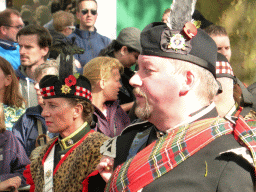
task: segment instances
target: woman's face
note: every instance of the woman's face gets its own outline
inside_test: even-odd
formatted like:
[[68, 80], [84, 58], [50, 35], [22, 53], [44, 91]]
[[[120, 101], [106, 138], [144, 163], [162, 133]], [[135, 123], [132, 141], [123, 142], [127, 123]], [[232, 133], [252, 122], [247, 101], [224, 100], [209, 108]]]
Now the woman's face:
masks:
[[73, 132], [74, 126], [74, 121], [75, 107], [71, 105], [69, 101], [67, 99], [63, 98], [51, 98], [49, 99], [44, 99], [44, 103], [42, 107], [43, 108], [42, 115], [45, 119], [45, 121], [49, 131], [53, 133], [59, 133], [63, 138], [67, 136]]
[[38, 104], [42, 106], [43, 104], [43, 100], [40, 90], [39, 83], [42, 78], [42, 76], [39, 76], [36, 80], [34, 86], [34, 88], [36, 91], [37, 96]]
[[114, 101], [118, 99], [118, 93], [121, 87], [122, 87], [120, 81], [121, 75], [120, 77], [119, 69], [113, 69], [112, 71], [112, 75], [110, 79], [106, 80], [104, 86], [103, 93], [106, 101]]

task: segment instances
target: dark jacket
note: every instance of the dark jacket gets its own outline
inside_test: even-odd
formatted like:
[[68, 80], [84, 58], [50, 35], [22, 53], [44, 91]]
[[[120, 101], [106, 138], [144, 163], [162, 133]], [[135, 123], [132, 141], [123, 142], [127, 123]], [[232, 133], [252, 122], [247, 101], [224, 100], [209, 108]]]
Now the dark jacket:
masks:
[[[37, 105], [36, 107], [32, 107], [27, 109], [25, 113], [21, 116], [14, 126], [12, 130], [14, 135], [18, 138], [21, 143], [26, 151], [26, 153], [29, 157], [34, 147], [35, 149], [35, 142], [38, 135], [37, 120], [41, 121], [42, 125], [43, 134], [47, 134], [47, 127], [45, 123], [45, 119], [41, 116], [42, 110], [41, 106]], [[52, 138], [56, 135], [48, 135]]]
[[95, 116], [97, 117], [95, 121], [97, 122], [95, 127], [93, 129], [106, 135], [106, 136], [113, 137], [119, 135], [125, 127], [126, 127], [130, 124], [130, 120], [128, 116], [124, 110], [123, 112], [123, 110], [118, 103], [117, 99], [116, 101], [112, 102], [108, 102], [106, 103], [107, 109], [107, 118], [97, 107], [93, 106], [95, 107], [94, 118]]
[[254, 183], [255, 179], [253, 166], [251, 166], [243, 157], [233, 154], [225, 154], [221, 155], [219, 154], [228, 150], [241, 147], [241, 145], [235, 140], [233, 135], [225, 135], [216, 139], [198, 152], [183, 162], [172, 170], [143, 188], [142, 192], [155, 192], [159, 191], [164, 192], [176, 192], [185, 191], [194, 192], [203, 191], [216, 192], [214, 191], [222, 192], [226, 191], [235, 192], [248, 191], [254, 192]]
[[[222, 136], [214, 140], [196, 153], [181, 163], [176, 167], [151, 183], [144, 187], [142, 191], [145, 192], [169, 191], [173, 192], [184, 191], [194, 192], [201, 191], [210, 191], [214, 192], [231, 191], [254, 191], [254, 183], [255, 179], [253, 166], [244, 158], [236, 154], [226, 153], [228, 150], [242, 147], [235, 139], [233, 135], [231, 134]], [[116, 150], [116, 156], [114, 164], [114, 168], [126, 161], [133, 141], [137, 133], [150, 128], [150, 133], [145, 144], [143, 144], [139, 150], [140, 151], [153, 142], [157, 140], [157, 130], [154, 125], [146, 121], [144, 122], [139, 122], [128, 127], [122, 132], [121, 136], [117, 137], [115, 142]], [[209, 117], [216, 117], [216, 110], [214, 107], [214, 111], [210, 111], [199, 119], [205, 119]]]
[[29, 158], [26, 154], [24, 149], [20, 143], [17, 139], [12, 133], [12, 132], [6, 130], [4, 133], [0, 133], [0, 182], [4, 181], [13, 177], [17, 176], [21, 177], [22, 181], [22, 185], [25, 185], [25, 179], [23, 176], [23, 172], [25, 169], [26, 165], [30, 164]]
[[96, 29], [93, 31], [88, 31], [80, 30], [78, 25], [76, 29], [72, 34], [67, 37], [70, 39], [72, 39], [72, 37], [76, 37], [75, 42], [79, 48], [80, 47], [82, 48], [86, 51], [82, 54], [76, 54], [75, 57], [80, 63], [82, 67], [82, 68], [77, 69], [78, 71], [78, 73], [82, 74], [83, 73], [82, 69], [84, 65], [92, 59], [96, 57], [97, 57], [101, 50], [102, 49], [106, 47], [106, 46], [110, 44], [111, 40], [108, 38], [99, 34]]

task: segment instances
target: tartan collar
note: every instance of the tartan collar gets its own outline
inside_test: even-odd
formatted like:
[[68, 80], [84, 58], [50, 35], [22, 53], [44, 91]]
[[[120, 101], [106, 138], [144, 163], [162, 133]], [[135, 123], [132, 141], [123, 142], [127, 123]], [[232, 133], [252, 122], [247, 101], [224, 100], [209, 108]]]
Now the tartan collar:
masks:
[[233, 128], [231, 123], [219, 117], [196, 121], [191, 124], [185, 124], [179, 127], [152, 143], [141, 151], [135, 156], [131, 158], [123, 164], [118, 166], [115, 170], [111, 178], [106, 187], [106, 191], [138, 191], [146, 185], [168, 172], [194, 154], [202, 148], [218, 137], [232, 132]]
[[250, 150], [253, 160], [253, 166], [256, 172], [255, 165], [256, 167], [256, 140], [254, 137], [254, 131], [245, 121], [241, 116], [239, 116], [235, 125], [219, 117], [197, 121], [191, 124], [182, 126], [158, 140], [145, 148], [135, 156], [116, 168], [111, 178], [106, 187], [106, 191], [138, 191], [147, 185], [171, 170], [201, 149], [220, 136], [228, 134], [233, 134], [235, 139]]

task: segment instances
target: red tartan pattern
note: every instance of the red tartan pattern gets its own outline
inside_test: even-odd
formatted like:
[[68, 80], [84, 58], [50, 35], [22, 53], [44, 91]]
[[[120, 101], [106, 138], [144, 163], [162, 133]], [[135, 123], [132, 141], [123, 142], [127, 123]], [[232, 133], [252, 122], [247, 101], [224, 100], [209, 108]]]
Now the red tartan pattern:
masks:
[[45, 87], [40, 89], [40, 91], [43, 97], [52, 96], [54, 96], [55, 95], [54, 86], [49, 86], [51, 87]]
[[217, 61], [216, 64], [216, 74], [228, 74], [234, 76], [234, 74], [232, 68], [228, 62], [221, 61]]
[[164, 136], [141, 151], [134, 157], [116, 168], [111, 178], [106, 187], [105, 191], [138, 191], [156, 179], [169, 171], [204, 147], [218, 137], [224, 135], [233, 133], [235, 138], [239, 138], [249, 148], [252, 153], [255, 166], [256, 160], [256, 139], [253, 135], [253, 133], [248, 125], [244, 121], [242, 117], [238, 118], [236, 126], [221, 118], [213, 118], [195, 122], [189, 125], [179, 127], [171, 133]]
[[76, 88], [75, 96], [76, 94], [76, 96], [80, 96], [86, 98], [91, 101], [92, 99], [91, 92], [88, 90], [84, 88], [79, 86], [75, 86]]

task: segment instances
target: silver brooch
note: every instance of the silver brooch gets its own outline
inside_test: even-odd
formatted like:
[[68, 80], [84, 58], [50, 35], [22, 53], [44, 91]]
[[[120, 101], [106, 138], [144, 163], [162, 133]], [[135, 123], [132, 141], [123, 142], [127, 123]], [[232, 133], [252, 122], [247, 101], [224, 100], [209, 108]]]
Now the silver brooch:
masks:
[[174, 35], [170, 38], [170, 42], [168, 46], [169, 49], [179, 50], [182, 49], [180, 50], [185, 50], [185, 41], [184, 37], [180, 34], [176, 34]]

